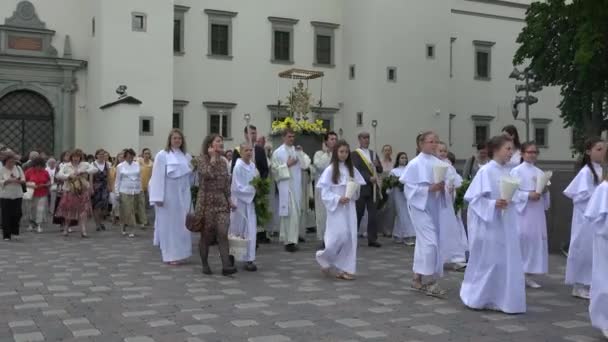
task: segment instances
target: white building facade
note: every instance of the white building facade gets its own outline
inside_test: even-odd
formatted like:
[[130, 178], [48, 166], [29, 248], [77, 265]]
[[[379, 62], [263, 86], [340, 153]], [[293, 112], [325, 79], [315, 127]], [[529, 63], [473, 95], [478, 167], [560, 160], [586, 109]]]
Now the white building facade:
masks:
[[[160, 149], [165, 146], [168, 132], [172, 127], [182, 128], [192, 153], [198, 153], [204, 136], [213, 131], [226, 136], [228, 148], [241, 142], [245, 113], [251, 113], [251, 121], [262, 134], [268, 134], [273, 118], [285, 116], [284, 106], [276, 106], [279, 99], [284, 102], [293, 81], [278, 78], [278, 72], [293, 68], [323, 71], [323, 80], [311, 80], [308, 86], [315, 100], [314, 116], [326, 120], [326, 125], [356, 145], [356, 135], [364, 129], [373, 133], [372, 120], [377, 120], [374, 145], [392, 144], [393, 150], [414, 153], [416, 135], [424, 129], [434, 129], [460, 159], [470, 156], [476, 143], [500, 132], [503, 126], [515, 123], [525, 141], [524, 123], [514, 120], [511, 111], [515, 82], [507, 77], [513, 68], [512, 59], [529, 0], [258, 0], [53, 0], [7, 0], [0, 2], [0, 82], [0, 142], [22, 152], [39, 147], [55, 154], [77, 146], [91, 153], [99, 147], [114, 153], [126, 147]], [[542, 143], [543, 160], [570, 161], [571, 132], [564, 129], [557, 108], [560, 98], [556, 89], [547, 89], [535, 94], [541, 100], [530, 108], [530, 137]], [[126, 84], [126, 93], [119, 99], [116, 88]]]

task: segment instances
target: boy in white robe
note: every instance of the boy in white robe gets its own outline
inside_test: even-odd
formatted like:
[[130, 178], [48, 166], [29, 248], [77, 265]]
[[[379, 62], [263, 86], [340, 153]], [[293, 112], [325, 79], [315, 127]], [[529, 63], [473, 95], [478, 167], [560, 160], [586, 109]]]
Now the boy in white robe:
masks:
[[246, 238], [248, 242], [247, 252], [242, 261], [246, 261], [245, 270], [253, 272], [257, 270], [255, 262], [257, 231], [257, 220], [253, 200], [257, 192], [251, 182], [257, 175], [256, 165], [252, 161], [253, 152], [250, 144], [244, 143], [240, 145], [240, 157], [236, 162], [232, 173], [231, 190], [232, 199], [236, 206], [236, 210], [231, 213], [229, 233], [238, 236]]
[[[313, 165], [315, 169], [315, 184], [318, 184], [319, 179], [322, 174], [329, 165], [332, 157], [332, 152], [337, 140], [337, 136], [335, 132], [329, 132], [325, 135], [325, 139], [322, 150], [316, 152], [313, 157]], [[326, 227], [326, 209], [321, 198], [321, 191], [318, 189], [315, 193], [315, 205], [316, 227], [317, 240], [323, 241], [324, 234]]]
[[469, 203], [468, 214], [470, 254], [460, 292], [461, 301], [469, 308], [496, 310], [512, 314], [526, 312], [525, 282], [514, 206], [501, 197], [501, 179], [509, 176], [510, 169], [508, 163], [512, 155], [513, 144], [507, 136], [498, 136], [491, 139], [488, 144], [489, 155], [493, 160], [480, 168], [464, 196], [464, 200]]
[[[440, 288], [436, 280], [443, 275], [443, 260], [441, 256], [439, 215], [441, 207], [446, 205], [445, 198], [442, 194], [445, 187], [445, 182], [434, 183], [433, 169], [435, 165], [443, 163], [435, 155], [439, 137], [433, 132], [428, 131], [418, 135], [416, 141], [420, 152], [407, 166], [399, 181], [404, 184], [404, 189], [411, 217], [416, 233], [416, 242], [414, 254], [413, 270], [415, 274], [411, 287], [429, 295], [443, 297], [447, 292]], [[423, 285], [423, 276], [431, 278], [429, 282]]]
[[295, 134], [292, 130], [286, 129], [283, 133], [283, 144], [276, 150], [272, 153], [272, 166], [273, 176], [277, 184], [279, 201], [278, 215], [279, 217], [280, 241], [284, 242], [286, 251], [291, 252], [296, 252], [298, 243], [300, 223], [300, 213], [302, 193], [301, 179], [302, 173], [298, 156], [294, 146]]
[[587, 205], [600, 180], [602, 174], [602, 168], [600, 164], [605, 159], [605, 143], [599, 138], [589, 138], [585, 143], [585, 153], [583, 159], [583, 167], [577, 175], [563, 192], [565, 196], [572, 199], [573, 203], [573, 209], [571, 235], [569, 250], [566, 266], [566, 272], [565, 283], [573, 286], [572, 296], [585, 299], [589, 299], [589, 287], [591, 283], [593, 252], [592, 254], [593, 233], [589, 228], [589, 222], [584, 215]]
[[524, 160], [520, 165], [512, 169], [510, 175], [520, 180], [520, 185], [513, 199], [517, 214], [517, 224], [521, 247], [524, 271], [526, 274], [526, 286], [533, 288], [539, 288], [542, 286], [532, 279], [530, 275], [535, 274], [546, 274], [548, 271], [548, 250], [546, 216], [545, 211], [549, 208], [550, 202], [549, 192], [537, 193], [536, 190], [537, 180], [544, 176], [544, 172], [534, 165], [537, 159], [538, 149], [534, 143], [523, 143], [521, 150], [522, 156]]
[[592, 229], [594, 233], [593, 244], [593, 268], [591, 284], [591, 294], [589, 310], [592, 325], [602, 331], [604, 337], [608, 338], [608, 236], [608, 178], [604, 177], [604, 180], [596, 189], [588, 204], [585, 212], [585, 216], [592, 224]]
[[[331, 165], [327, 167], [319, 179], [317, 187], [327, 211], [326, 231], [324, 237], [325, 248], [316, 252], [316, 258], [324, 273], [329, 273], [332, 267], [338, 270], [337, 278], [343, 280], [353, 280], [356, 268], [357, 230], [356, 200], [359, 195], [358, 187], [367, 183], [353, 165], [350, 154], [349, 145], [341, 139], [334, 147]], [[353, 182], [359, 185], [352, 195], [347, 193], [347, 187]]]

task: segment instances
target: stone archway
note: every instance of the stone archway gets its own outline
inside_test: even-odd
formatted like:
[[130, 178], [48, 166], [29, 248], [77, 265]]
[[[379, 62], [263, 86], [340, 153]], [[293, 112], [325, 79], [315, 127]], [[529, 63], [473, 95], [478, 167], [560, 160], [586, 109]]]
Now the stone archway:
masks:
[[19, 90], [11, 92], [0, 98], [0, 134], [3, 144], [25, 155], [33, 150], [41, 150], [50, 154], [54, 154], [54, 113], [53, 109], [46, 98], [38, 93], [28, 90]]

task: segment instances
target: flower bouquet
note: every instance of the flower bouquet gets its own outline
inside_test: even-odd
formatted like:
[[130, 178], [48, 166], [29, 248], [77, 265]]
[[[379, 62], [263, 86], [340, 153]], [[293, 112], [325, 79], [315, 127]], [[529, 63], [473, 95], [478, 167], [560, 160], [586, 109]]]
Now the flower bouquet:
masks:
[[272, 218], [272, 213], [270, 208], [269, 197], [271, 186], [271, 182], [269, 178], [254, 177], [250, 183], [256, 190], [256, 194], [254, 198], [254, 206], [256, 215], [257, 225], [258, 227], [262, 227], [268, 223]]
[[399, 178], [393, 175], [390, 175], [382, 179], [382, 183], [381, 188], [382, 196], [378, 203], [378, 209], [383, 208], [388, 201], [389, 197], [389, 192], [394, 188], [398, 188], [400, 192], [404, 190], [404, 186], [399, 180]]
[[353, 199], [352, 198], [358, 190], [360, 187], [360, 185], [353, 180], [355, 179], [350, 178], [347, 182], [346, 186], [346, 190], [345, 197], [349, 199]]
[[[516, 191], [519, 187], [520, 182], [517, 178], [506, 176], [501, 178], [500, 183], [500, 199], [507, 201], [511, 201]], [[502, 212], [504, 215], [504, 208]]]
[[542, 194], [547, 186], [550, 185], [550, 180], [552, 176], [552, 171], [545, 171], [542, 176], [537, 178], [536, 181], [536, 187], [535, 192]]
[[288, 128], [292, 130], [297, 134], [320, 135], [324, 134], [328, 131], [323, 127], [323, 120], [308, 121], [303, 119], [297, 120], [292, 117], [286, 117], [286, 118], [273, 121], [271, 135], [279, 135]]
[[466, 204], [464, 200], [464, 196], [469, 187], [472, 181], [468, 180], [463, 180], [462, 185], [456, 190], [456, 194], [454, 203], [454, 207], [455, 213], [457, 213], [463, 209], [466, 208]]

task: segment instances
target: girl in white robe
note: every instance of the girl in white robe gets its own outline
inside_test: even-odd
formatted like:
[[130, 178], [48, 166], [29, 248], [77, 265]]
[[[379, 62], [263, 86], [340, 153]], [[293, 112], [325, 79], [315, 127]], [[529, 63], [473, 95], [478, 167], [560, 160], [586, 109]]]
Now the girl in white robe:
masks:
[[502, 132], [505, 136], [509, 137], [513, 142], [514, 148], [512, 156], [506, 165], [510, 170], [517, 166], [521, 164], [521, 155], [520, 151], [521, 149], [521, 145], [519, 136], [517, 128], [513, 125], [508, 125], [502, 128]]
[[251, 161], [252, 155], [252, 148], [247, 143], [240, 146], [241, 157], [236, 162], [232, 173], [231, 190], [232, 201], [236, 204], [236, 210], [231, 213], [229, 233], [238, 236], [245, 237], [248, 241], [248, 245], [247, 252], [242, 261], [246, 261], [245, 270], [250, 271], [256, 271], [257, 267], [254, 262], [256, 258], [257, 220], [253, 201], [257, 192], [251, 182], [256, 177], [257, 173], [255, 164]]
[[332, 162], [323, 172], [317, 184], [317, 188], [321, 193], [321, 197], [327, 211], [326, 228], [324, 236], [324, 249], [316, 252], [316, 259], [325, 274], [333, 268], [338, 270], [337, 279], [352, 280], [356, 271], [357, 231], [356, 201], [359, 196], [359, 190], [350, 198], [345, 197], [348, 182], [353, 181], [360, 186], [365, 185], [365, 181], [357, 169], [353, 167], [349, 145], [342, 140], [336, 143], [332, 155]]
[[530, 275], [535, 274], [546, 274], [548, 270], [548, 249], [546, 216], [545, 211], [549, 209], [550, 201], [549, 192], [537, 193], [536, 188], [537, 180], [543, 177], [544, 172], [534, 165], [537, 161], [538, 149], [534, 143], [523, 143], [521, 153], [524, 161], [518, 166], [512, 169], [510, 175], [520, 180], [520, 185], [513, 199], [517, 215], [517, 225], [520, 241], [524, 271], [526, 275], [526, 286], [533, 288], [541, 288], [540, 284], [533, 280]]
[[155, 228], [153, 245], [160, 246], [163, 262], [176, 266], [181, 261], [190, 257], [192, 253], [192, 246], [191, 233], [187, 229], [185, 225], [186, 216], [191, 207], [191, 187], [193, 183], [193, 176], [191, 164], [192, 157], [184, 151], [184, 137], [180, 130], [174, 129], [170, 132], [166, 149], [159, 152], [154, 160], [153, 172], [149, 185], [149, 201], [155, 208]]
[[604, 177], [604, 180], [596, 189], [587, 206], [584, 217], [592, 223], [592, 229], [594, 233], [593, 244], [593, 259], [591, 287], [591, 294], [589, 310], [592, 325], [598, 329], [602, 330], [604, 337], [608, 338], [608, 236], [608, 179]]
[[466, 266], [466, 253], [468, 250], [468, 242], [464, 226], [456, 214], [454, 207], [455, 195], [455, 191], [462, 186], [462, 178], [457, 172], [448, 158], [448, 150], [447, 145], [443, 142], [439, 142], [437, 152], [438, 158], [450, 166], [446, 175], [447, 183], [445, 188], [446, 206], [441, 208], [440, 213], [440, 228], [441, 234], [440, 238], [441, 252], [444, 264], [453, 264], [454, 270], [460, 270]]
[[[390, 196], [394, 202], [395, 212], [396, 216], [394, 222], [392, 234], [396, 242], [402, 242], [409, 246], [414, 246], [415, 232], [414, 227], [410, 216], [404, 191], [401, 187], [394, 187]], [[390, 175], [399, 179], [403, 174], [408, 163], [408, 155], [404, 152], [399, 152], [396, 157], [395, 167], [391, 170]]]
[[514, 206], [507, 201], [500, 198], [500, 184], [503, 177], [509, 176], [510, 170], [507, 164], [512, 155], [513, 144], [507, 136], [498, 136], [491, 139], [488, 145], [489, 154], [493, 160], [482, 167], [477, 173], [464, 196], [465, 201], [469, 202], [468, 213], [469, 240], [470, 254], [460, 292], [461, 299], [466, 306], [473, 309], [485, 309], [496, 310], [508, 313], [522, 313], [526, 311], [526, 302], [523, 266], [519, 241], [516, 226], [516, 216]]
[[599, 183], [602, 172], [602, 168], [600, 164], [603, 160], [605, 156], [605, 143], [599, 138], [590, 138], [585, 143], [585, 153], [583, 159], [583, 167], [564, 191], [564, 195], [573, 200], [573, 209], [570, 244], [566, 267], [566, 272], [565, 283], [569, 285], [573, 285], [572, 295], [584, 299], [589, 299], [589, 287], [591, 283], [593, 252], [592, 254], [593, 233], [589, 226], [589, 222], [584, 215], [588, 202]]
[[[443, 260], [441, 256], [439, 215], [441, 208], [446, 206], [446, 200], [443, 191], [445, 187], [445, 182], [435, 183], [433, 171], [434, 166], [444, 163], [435, 156], [438, 140], [437, 135], [433, 132], [428, 131], [418, 135], [416, 141], [420, 152], [407, 166], [400, 179], [403, 184], [410, 214], [416, 233], [416, 241], [413, 265], [414, 278], [411, 287], [432, 296], [443, 296], [447, 292], [439, 287], [437, 279], [443, 275]], [[423, 276], [429, 277], [430, 281], [423, 283]]]

